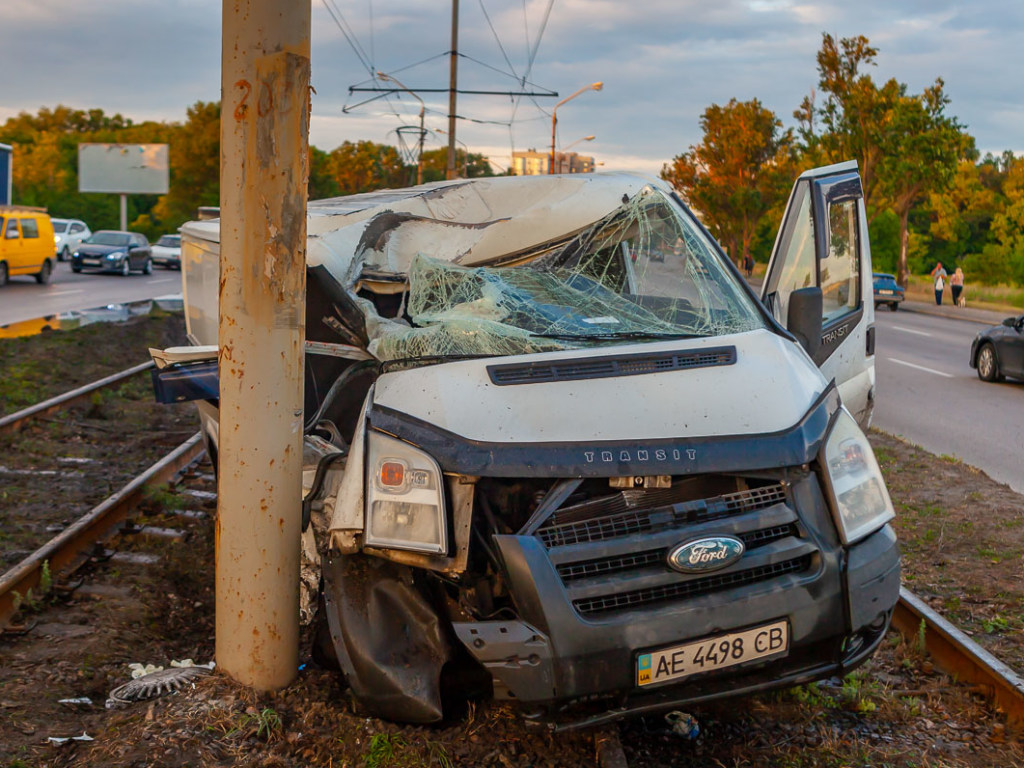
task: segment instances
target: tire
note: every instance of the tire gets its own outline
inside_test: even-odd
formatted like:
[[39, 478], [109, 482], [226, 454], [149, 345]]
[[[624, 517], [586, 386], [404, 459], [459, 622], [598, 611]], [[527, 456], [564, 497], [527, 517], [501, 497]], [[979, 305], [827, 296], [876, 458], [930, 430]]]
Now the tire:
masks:
[[894, 312], [898, 311], [899, 307], [899, 302], [890, 302], [888, 306], [889, 306], [890, 311]]
[[153, 268], [151, 259], [147, 259], [143, 266], [142, 273], [145, 275], [152, 275], [153, 271]]
[[68, 261], [70, 258], [70, 251], [66, 245], [62, 250], [58, 256], [58, 261], [61, 262]]
[[120, 274], [125, 277], [129, 276], [131, 270], [130, 265], [130, 259], [126, 255], [122, 262], [120, 270]]
[[52, 278], [53, 264], [49, 258], [45, 259], [40, 271], [34, 275], [38, 284], [49, 284]]
[[999, 370], [994, 347], [991, 343], [985, 343], [978, 352], [977, 363], [977, 369], [979, 378], [984, 381], [989, 382], [995, 382], [1002, 381], [1004, 377]]
[[6, 285], [8, 281], [8, 268], [6, 262], [0, 262], [0, 286]]
[[72, 268], [72, 272], [77, 274], [82, 272], [82, 267], [73, 265]]

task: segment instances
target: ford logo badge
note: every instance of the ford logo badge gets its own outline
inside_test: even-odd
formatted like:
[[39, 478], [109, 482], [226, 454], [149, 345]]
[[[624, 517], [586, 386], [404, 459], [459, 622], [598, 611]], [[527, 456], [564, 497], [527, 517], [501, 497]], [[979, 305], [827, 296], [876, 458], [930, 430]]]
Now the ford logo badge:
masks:
[[745, 545], [740, 539], [730, 536], [712, 536], [694, 540], [677, 545], [669, 551], [667, 559], [669, 566], [675, 570], [688, 574], [701, 574], [724, 568], [738, 561], [745, 551]]

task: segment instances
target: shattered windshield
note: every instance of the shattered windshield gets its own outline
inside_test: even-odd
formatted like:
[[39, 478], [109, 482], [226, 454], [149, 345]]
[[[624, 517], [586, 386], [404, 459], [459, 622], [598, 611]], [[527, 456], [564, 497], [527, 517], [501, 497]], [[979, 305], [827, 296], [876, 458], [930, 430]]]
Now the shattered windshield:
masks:
[[382, 360], [481, 355], [510, 355], [561, 349], [730, 334], [763, 327], [763, 321], [751, 298], [740, 288], [705, 235], [681, 209], [659, 191], [648, 187], [603, 219], [554, 247], [548, 245], [522, 257], [514, 267], [466, 267], [418, 254], [410, 266], [407, 312], [413, 328], [392, 324], [371, 343], [370, 351]]

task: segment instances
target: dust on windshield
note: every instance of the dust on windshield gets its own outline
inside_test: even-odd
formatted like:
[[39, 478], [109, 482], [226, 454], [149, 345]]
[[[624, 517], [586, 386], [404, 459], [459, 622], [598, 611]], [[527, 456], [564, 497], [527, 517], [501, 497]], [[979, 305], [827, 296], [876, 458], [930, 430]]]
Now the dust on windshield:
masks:
[[369, 351], [382, 360], [490, 355], [511, 355], [553, 350], [738, 333], [764, 327], [760, 313], [704, 234], [679, 205], [649, 186], [604, 218], [555, 249], [545, 248], [514, 267], [465, 267], [418, 254], [410, 266], [407, 314], [413, 327], [388, 322], [371, 344]]

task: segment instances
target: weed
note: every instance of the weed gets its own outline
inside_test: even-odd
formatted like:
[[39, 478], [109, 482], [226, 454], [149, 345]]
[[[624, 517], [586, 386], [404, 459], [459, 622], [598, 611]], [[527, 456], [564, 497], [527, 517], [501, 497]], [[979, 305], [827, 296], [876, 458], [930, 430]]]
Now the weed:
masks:
[[407, 746], [406, 742], [401, 736], [384, 733], [376, 733], [371, 739], [368, 752], [364, 755], [364, 765], [368, 768], [383, 768], [391, 764], [397, 753]]
[[997, 614], [997, 615], [991, 618], [984, 619], [982, 622], [982, 629], [987, 634], [991, 634], [998, 631], [1006, 631], [1009, 627], [1009, 623], [1007, 619]]
[[922, 619], [919, 626], [917, 634], [917, 651], [923, 656], [927, 651], [927, 626], [925, 620]]
[[818, 710], [825, 709], [835, 708], [837, 705], [836, 701], [827, 693], [821, 690], [817, 683], [813, 683], [806, 685], [798, 686], [788, 690], [787, 692], [793, 699], [799, 703]]
[[245, 714], [240, 718], [238, 730], [256, 728], [255, 735], [259, 738], [263, 738], [268, 741], [274, 733], [282, 728], [282, 722], [279, 715], [274, 709], [267, 707], [254, 714]]
[[168, 484], [156, 486], [150, 486], [146, 488], [144, 493], [146, 501], [152, 506], [161, 510], [179, 510], [184, 508], [185, 504], [185, 500], [179, 496]]

